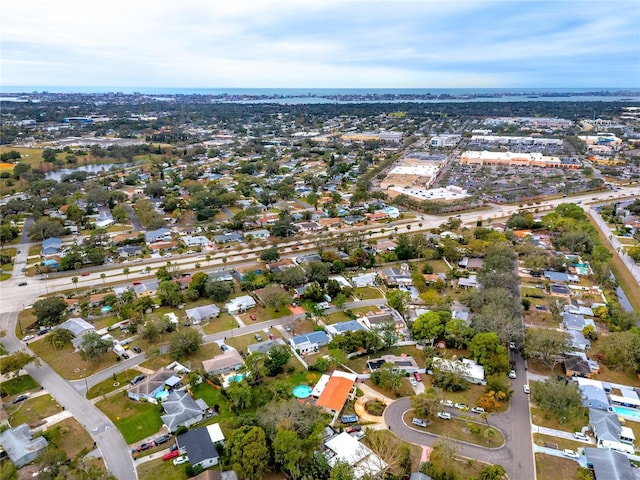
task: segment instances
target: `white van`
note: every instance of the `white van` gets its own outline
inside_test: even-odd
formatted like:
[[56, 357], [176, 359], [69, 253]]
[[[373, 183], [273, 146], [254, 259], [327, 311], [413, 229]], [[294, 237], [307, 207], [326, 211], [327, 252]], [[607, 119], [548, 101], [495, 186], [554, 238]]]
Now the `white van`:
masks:
[[417, 418], [413, 418], [412, 423], [415, 425], [422, 427], [427, 427], [427, 422], [421, 419]]

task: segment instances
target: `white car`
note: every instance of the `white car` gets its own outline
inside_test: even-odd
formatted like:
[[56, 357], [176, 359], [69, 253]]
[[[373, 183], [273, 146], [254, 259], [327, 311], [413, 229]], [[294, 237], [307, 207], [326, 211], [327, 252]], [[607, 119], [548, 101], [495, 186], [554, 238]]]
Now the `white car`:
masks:
[[508, 378], [515, 379], [516, 377], [516, 372], [515, 370], [511, 370], [508, 375], [510, 377]]
[[367, 434], [363, 431], [358, 431], [353, 435], [357, 440], [361, 440]]
[[471, 412], [473, 413], [480, 414], [485, 413], [485, 410], [481, 407], [476, 406], [476, 407], [471, 408]]
[[581, 432], [574, 432], [574, 437], [575, 439], [589, 442], [590, 440], [588, 436]]
[[452, 417], [450, 413], [446, 412], [438, 412], [437, 415], [439, 418], [447, 420], [451, 420]]
[[454, 403], [450, 400], [441, 400], [440, 403], [445, 406], [448, 407], [454, 407]]
[[181, 456], [174, 459], [173, 462], [174, 465], [178, 465], [183, 464], [188, 462], [189, 460], [188, 456]]
[[28, 335], [23, 338], [23, 342], [24, 340], [25, 342], [31, 340], [36, 337], [33, 335]]
[[415, 387], [419, 384], [418, 383], [415, 379], [416, 378], [410, 377], [409, 380], [411, 385]]
[[523, 387], [523, 390], [525, 394], [530, 394], [530, 388], [529, 386], [525, 384]]
[[564, 454], [562, 455], [569, 458], [578, 459], [579, 459], [579, 454], [576, 452], [570, 449], [564, 449], [562, 453]]

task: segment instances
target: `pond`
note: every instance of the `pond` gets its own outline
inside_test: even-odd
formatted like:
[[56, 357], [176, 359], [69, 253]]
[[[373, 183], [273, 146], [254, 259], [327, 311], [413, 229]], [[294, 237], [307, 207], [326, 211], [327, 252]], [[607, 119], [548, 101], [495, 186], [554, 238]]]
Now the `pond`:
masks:
[[63, 176], [71, 174], [78, 171], [84, 171], [90, 174], [97, 174], [109, 171], [112, 167], [116, 167], [118, 169], [123, 169], [127, 166], [124, 164], [104, 163], [106, 164], [94, 164], [81, 166], [72, 168], [67, 168], [53, 171], [45, 173], [45, 177], [48, 181], [49, 179], [59, 181], [61, 180]]

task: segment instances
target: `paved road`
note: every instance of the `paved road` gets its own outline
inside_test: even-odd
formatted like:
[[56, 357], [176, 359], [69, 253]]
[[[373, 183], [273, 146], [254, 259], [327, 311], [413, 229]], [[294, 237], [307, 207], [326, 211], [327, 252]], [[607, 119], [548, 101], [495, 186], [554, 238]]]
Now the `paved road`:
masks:
[[[459, 454], [463, 456], [494, 464], [503, 465], [510, 479], [527, 480], [535, 480], [535, 466], [532, 439], [528, 396], [522, 392], [525, 381], [524, 361], [519, 355], [516, 359], [516, 369], [519, 375], [512, 383], [514, 393], [512, 397], [509, 412], [502, 414], [489, 416], [489, 423], [502, 431], [505, 437], [505, 445], [499, 448], [492, 449], [466, 444], [459, 443]], [[438, 436], [423, 432], [406, 425], [403, 420], [403, 414], [411, 408], [409, 398], [401, 398], [392, 403], [384, 412], [385, 423], [390, 426], [393, 433], [400, 438], [417, 445], [431, 446], [438, 441]], [[448, 409], [453, 416], [458, 414], [457, 409]]]
[[[85, 428], [96, 443], [104, 459], [108, 471], [119, 480], [137, 480], [137, 475], [129, 449], [119, 431], [105, 415], [81, 395], [48, 365], [44, 364], [37, 367], [32, 365], [26, 366], [24, 370], [30, 375], [52, 395], [60, 405], [70, 412]], [[22, 342], [18, 340], [12, 335], [8, 335], [2, 340], [5, 347], [11, 352], [26, 348]], [[18, 313], [1, 313], [2, 324], [15, 325]]]
[[130, 204], [126, 203], [124, 205], [128, 212], [130, 221], [131, 221], [133, 229], [133, 231], [142, 232], [146, 231], [145, 230], [145, 229], [140, 222], [137, 217], [134, 210]]

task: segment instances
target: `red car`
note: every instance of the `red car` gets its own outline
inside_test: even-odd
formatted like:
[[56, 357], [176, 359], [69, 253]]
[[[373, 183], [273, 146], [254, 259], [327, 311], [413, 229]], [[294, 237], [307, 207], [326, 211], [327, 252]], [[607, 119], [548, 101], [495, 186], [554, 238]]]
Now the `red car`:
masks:
[[420, 373], [416, 371], [415, 373], [414, 371], [414, 376], [416, 380], [416, 381], [421, 382], [422, 380]]
[[81, 276], [85, 277], [90, 275], [90, 273], [88, 272], [84, 272], [80, 274], [82, 275]]
[[179, 456], [180, 454], [179, 450], [173, 450], [163, 455], [162, 459], [165, 461]]
[[256, 320], [256, 316], [254, 315], [250, 315], [250, 319], [254, 321]]

